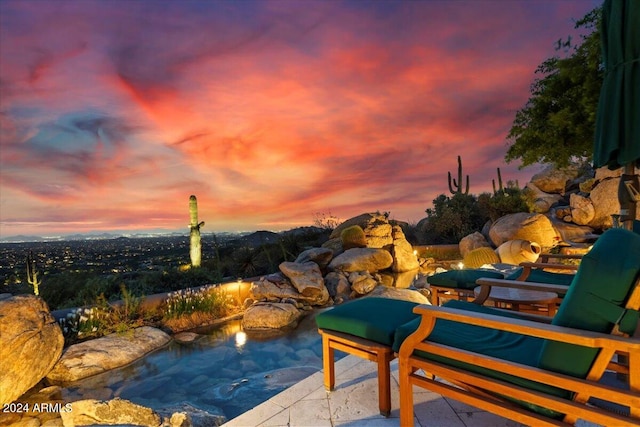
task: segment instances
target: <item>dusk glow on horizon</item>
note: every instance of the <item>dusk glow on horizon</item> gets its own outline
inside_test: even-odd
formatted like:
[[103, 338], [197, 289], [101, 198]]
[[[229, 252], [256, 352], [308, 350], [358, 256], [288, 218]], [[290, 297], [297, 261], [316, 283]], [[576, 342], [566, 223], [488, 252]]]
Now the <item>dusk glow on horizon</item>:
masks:
[[507, 136], [517, 111], [526, 104], [538, 64], [556, 54], [557, 40], [577, 35], [573, 24], [602, 2], [594, 0], [519, 0], [393, 1], [339, 0], [181, 1], [3, 0], [0, 4], [0, 237], [155, 229], [188, 229], [190, 194], [197, 195], [200, 219], [206, 222], [203, 233], [258, 229], [281, 230], [312, 224], [317, 213], [330, 214], [343, 220], [365, 212], [389, 211], [393, 219], [417, 223], [439, 194], [448, 194], [447, 172], [457, 173], [457, 155], [462, 157], [464, 175], [470, 175], [470, 193], [490, 192], [499, 166], [504, 180], [518, 180], [522, 187], [538, 169], [505, 163]]

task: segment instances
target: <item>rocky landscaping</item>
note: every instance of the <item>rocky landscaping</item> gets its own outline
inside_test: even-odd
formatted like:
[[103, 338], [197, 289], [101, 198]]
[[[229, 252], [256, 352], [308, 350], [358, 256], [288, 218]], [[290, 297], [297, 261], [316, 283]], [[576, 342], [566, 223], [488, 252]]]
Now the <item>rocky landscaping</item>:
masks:
[[[67, 346], [63, 352], [64, 340], [62, 329], [41, 298], [29, 295], [12, 296], [4, 294], [0, 301], [0, 404], [14, 406], [15, 410], [0, 415], [0, 423], [21, 423], [25, 425], [68, 425], [107, 424], [164, 425], [179, 426], [220, 424], [223, 420], [203, 413], [196, 408], [176, 408], [174, 412], [159, 414], [124, 400], [63, 402], [59, 398], [59, 386], [128, 364], [165, 345], [173, 339], [172, 334], [196, 326], [193, 314], [181, 327], [162, 329], [144, 326]], [[295, 261], [280, 263], [278, 272], [254, 279], [242, 301], [243, 329], [255, 333], [295, 327], [301, 317], [315, 309], [367, 296], [381, 296], [429, 304], [427, 276], [447, 265], [421, 251], [425, 248], [410, 244], [403, 229], [407, 224], [390, 220], [386, 214], [366, 213], [345, 221], [333, 230], [329, 240], [320, 247], [311, 248], [299, 254]], [[534, 176], [525, 188], [532, 204], [532, 211], [508, 214], [486, 224], [482, 231], [465, 236], [458, 245], [460, 257], [470, 267], [499, 262], [513, 264], [526, 260], [535, 260], [539, 254], [562, 247], [584, 249], [602, 230], [613, 226], [612, 216], [620, 210], [617, 201], [618, 172], [598, 170], [592, 176], [576, 167], [558, 171], [551, 169]], [[54, 411], [33, 411], [34, 404], [53, 404]], [[30, 404], [32, 411], [18, 411], [19, 404]]]

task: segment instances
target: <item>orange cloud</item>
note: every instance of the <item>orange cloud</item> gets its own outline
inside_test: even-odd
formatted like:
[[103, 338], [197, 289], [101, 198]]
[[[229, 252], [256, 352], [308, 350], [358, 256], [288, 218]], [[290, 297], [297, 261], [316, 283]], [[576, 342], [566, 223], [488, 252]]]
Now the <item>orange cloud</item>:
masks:
[[0, 3], [0, 42], [3, 97], [0, 101], [2, 235], [40, 223], [54, 231], [79, 227], [108, 229], [185, 226], [188, 195], [196, 194], [210, 230], [259, 228], [267, 224], [309, 224], [317, 212], [331, 212], [344, 218], [369, 210], [391, 211], [397, 219], [417, 221], [438, 194], [447, 192], [446, 173], [456, 169], [456, 155], [461, 155], [475, 193], [490, 190], [496, 167], [502, 167], [503, 177], [524, 183], [531, 173], [503, 163], [507, 133], [516, 112], [527, 100], [535, 66], [554, 53], [553, 42], [571, 31], [570, 18], [579, 18], [596, 4], [581, 1], [529, 2], [303, 2], [174, 2], [159, 10], [153, 2], [124, 3], [117, 9], [104, 2], [71, 2], [57, 12], [54, 2], [21, 2], [9, 0]]

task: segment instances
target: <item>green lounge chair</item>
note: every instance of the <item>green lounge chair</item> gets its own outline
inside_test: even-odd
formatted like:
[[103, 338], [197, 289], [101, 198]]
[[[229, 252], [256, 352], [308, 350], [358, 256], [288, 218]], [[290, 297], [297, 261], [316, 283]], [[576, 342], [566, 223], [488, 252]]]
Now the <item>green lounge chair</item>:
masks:
[[[611, 229], [603, 234], [584, 258], [551, 324], [533, 321], [518, 313], [510, 313], [461, 301], [450, 301], [442, 307], [420, 305], [413, 310], [421, 317], [399, 327], [394, 335], [394, 350], [398, 352], [400, 384], [400, 425], [405, 426], [413, 425], [413, 385], [418, 386], [528, 425], [559, 425], [574, 424], [578, 418], [603, 425], [640, 425], [640, 339], [630, 338], [638, 324], [640, 301], [640, 235], [621, 229]], [[604, 385], [599, 381], [607, 368], [628, 374], [630, 388], [625, 390]], [[628, 407], [628, 416], [586, 404], [591, 397]], [[513, 281], [481, 279], [477, 282], [487, 286], [511, 286]], [[625, 355], [629, 360], [628, 367], [617, 365], [615, 355]], [[522, 287], [527, 283], [517, 282]]]
[[380, 413], [385, 416], [389, 416], [391, 408], [390, 387], [390, 362], [396, 357], [391, 347], [394, 341], [396, 329], [406, 323], [419, 318], [412, 310], [419, 305], [413, 302], [375, 297], [366, 297], [340, 305], [316, 315], [316, 323], [322, 336], [323, 350], [324, 386], [329, 391], [333, 390], [335, 385], [334, 356], [334, 350], [338, 350], [376, 362], [378, 366], [378, 393]]
[[452, 270], [432, 275], [427, 279], [431, 289], [431, 305], [441, 305], [444, 299], [452, 299], [466, 301], [470, 301], [475, 298], [474, 289], [479, 285], [475, 282], [481, 278], [491, 278], [560, 285], [568, 287], [573, 279], [574, 273], [563, 273], [544, 271], [545, 268], [576, 270], [578, 266], [561, 264], [539, 263], [522, 263], [519, 268], [505, 276], [500, 272], [487, 269], [474, 269]]

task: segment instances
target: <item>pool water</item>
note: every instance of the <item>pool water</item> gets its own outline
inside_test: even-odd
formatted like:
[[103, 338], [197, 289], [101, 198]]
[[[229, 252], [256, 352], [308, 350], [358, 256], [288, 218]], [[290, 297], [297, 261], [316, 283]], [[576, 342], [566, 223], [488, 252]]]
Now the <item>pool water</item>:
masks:
[[[303, 318], [296, 329], [285, 334], [269, 338], [243, 333], [240, 320], [230, 321], [222, 326], [199, 331], [205, 335], [196, 341], [188, 344], [180, 344], [174, 341], [165, 347], [128, 366], [91, 377], [77, 382], [63, 389], [63, 400], [96, 399], [104, 400], [119, 397], [160, 411], [183, 406], [194, 407], [214, 415], [222, 415], [230, 420], [323, 368], [321, 338], [317, 331], [314, 313]], [[341, 352], [336, 358], [344, 356]]]

